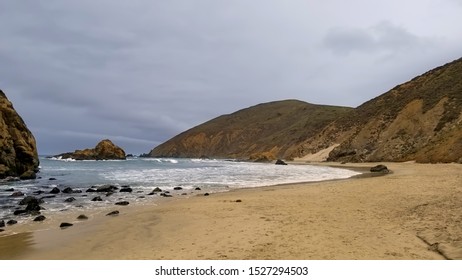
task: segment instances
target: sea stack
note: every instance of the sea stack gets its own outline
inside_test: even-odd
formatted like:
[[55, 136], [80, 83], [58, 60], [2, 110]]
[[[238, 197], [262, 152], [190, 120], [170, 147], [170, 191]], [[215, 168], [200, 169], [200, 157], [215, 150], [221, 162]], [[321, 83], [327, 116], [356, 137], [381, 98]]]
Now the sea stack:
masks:
[[3, 179], [7, 177], [18, 177], [21, 179], [34, 179], [38, 171], [39, 161], [35, 138], [27, 127], [23, 120], [15, 110], [12, 104], [7, 98], [4, 92], [0, 90], [0, 179]]
[[63, 159], [88, 160], [126, 160], [126, 154], [124, 150], [116, 145], [112, 141], [105, 139], [98, 143], [96, 147], [92, 149], [77, 150], [73, 152], [60, 154], [53, 157], [59, 157]]

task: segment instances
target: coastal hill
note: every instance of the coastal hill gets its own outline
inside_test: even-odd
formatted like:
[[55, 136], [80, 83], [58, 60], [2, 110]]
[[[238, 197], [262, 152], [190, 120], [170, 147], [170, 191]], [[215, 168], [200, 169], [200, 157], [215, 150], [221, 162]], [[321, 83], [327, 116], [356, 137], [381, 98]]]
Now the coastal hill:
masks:
[[15, 110], [12, 104], [7, 98], [4, 92], [0, 90], [0, 180], [10, 176], [15, 177], [19, 177], [22, 179], [31, 179], [35, 178], [38, 171], [39, 162], [35, 138], [29, 130], [23, 120]]
[[214, 119], [180, 134], [155, 148], [148, 154], [152, 157], [215, 157], [259, 160], [303, 158], [309, 159], [311, 155], [324, 153], [327, 160], [360, 162], [365, 161], [406, 161], [415, 160], [419, 162], [462, 162], [462, 58], [432, 70], [392, 89], [354, 109], [341, 107], [314, 105], [294, 100], [289, 100], [262, 104]]
[[315, 137], [307, 139], [299, 149], [298, 157], [338, 144], [330, 153], [328, 160], [357, 162], [368, 161], [408, 161], [415, 160], [422, 163], [437, 162], [462, 162], [462, 58], [440, 67], [436, 68], [405, 83], [397, 86], [385, 93], [363, 104], [346, 116], [342, 117], [328, 125], [324, 130]]
[[125, 151], [121, 148], [115, 145], [112, 141], [106, 139], [99, 142], [94, 149], [75, 150], [74, 152], [70, 152], [57, 155], [53, 157], [65, 159], [84, 160], [125, 160], [126, 156]]
[[226, 115], [221, 116], [182, 133], [163, 144], [153, 149], [148, 155], [152, 157], [210, 157], [250, 159], [260, 161], [273, 160], [277, 158], [284, 158], [291, 149], [321, 131], [325, 126], [341, 116], [351, 112], [352, 108], [320, 105], [315, 105], [295, 100], [286, 100], [261, 104]]

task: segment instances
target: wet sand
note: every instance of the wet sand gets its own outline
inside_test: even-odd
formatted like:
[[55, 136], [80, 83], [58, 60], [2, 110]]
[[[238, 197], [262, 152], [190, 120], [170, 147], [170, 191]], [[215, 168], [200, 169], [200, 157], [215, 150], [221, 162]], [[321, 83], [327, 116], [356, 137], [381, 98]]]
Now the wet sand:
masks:
[[[236, 190], [228, 192], [187, 198], [165, 199], [159, 205], [115, 207], [121, 212], [118, 216], [108, 217], [103, 212], [87, 213], [89, 220], [76, 222], [76, 218], [78, 213], [67, 213], [49, 220], [45, 224], [14, 228], [18, 234], [6, 236], [0, 232], [0, 259], [235, 259], [403, 259], [462, 259], [462, 164], [441, 164], [385, 163], [393, 172], [385, 176], [361, 178]], [[361, 168], [374, 166], [374, 163], [339, 165], [345, 168]], [[59, 229], [59, 224], [64, 221], [77, 223], [66, 229]]]

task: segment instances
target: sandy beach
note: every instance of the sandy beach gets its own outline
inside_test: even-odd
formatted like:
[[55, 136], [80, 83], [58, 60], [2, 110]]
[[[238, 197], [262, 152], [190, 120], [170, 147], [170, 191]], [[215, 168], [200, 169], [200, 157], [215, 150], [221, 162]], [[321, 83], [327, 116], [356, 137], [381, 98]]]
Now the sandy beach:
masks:
[[[119, 207], [120, 215], [112, 217], [105, 216], [105, 212], [86, 213], [90, 220], [76, 222], [77, 213], [66, 213], [48, 220], [44, 223], [25, 226], [18, 225], [14, 230], [16, 234], [0, 233], [0, 259], [235, 259], [318, 259], [322, 260], [367, 259], [462, 259], [462, 164], [385, 163], [392, 172], [384, 176], [356, 178], [341, 180], [235, 190], [229, 192], [170, 200], [166, 199], [157, 205]], [[372, 167], [374, 163], [340, 165], [344, 167], [357, 168]], [[59, 224], [64, 221], [75, 223], [73, 227], [59, 230]]]

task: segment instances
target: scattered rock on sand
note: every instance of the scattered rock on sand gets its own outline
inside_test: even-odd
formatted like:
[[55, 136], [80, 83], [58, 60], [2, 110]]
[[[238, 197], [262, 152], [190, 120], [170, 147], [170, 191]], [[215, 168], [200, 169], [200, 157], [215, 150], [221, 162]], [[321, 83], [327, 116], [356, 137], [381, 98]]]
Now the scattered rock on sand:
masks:
[[60, 228], [65, 228], [73, 226], [73, 224], [71, 223], [64, 222], [60, 224]]
[[119, 201], [121, 202], [116, 202], [115, 205], [119, 205], [124, 206], [129, 205], [129, 202], [127, 201]]
[[120, 212], [116, 210], [111, 212], [107, 214], [105, 215], [107, 216], [114, 216], [119, 214]]
[[90, 219], [85, 215], [82, 214], [78, 216], [77, 219], [80, 220], [85, 220]]
[[41, 215], [37, 216], [33, 221], [43, 221], [47, 218], [45, 216]]
[[204, 196], [209, 196], [211, 194], [207, 193], [204, 193]]
[[375, 166], [371, 168], [370, 167], [370, 172], [376, 172], [385, 173], [389, 173], [389, 168], [388, 170], [387, 166], [383, 165], [379, 165]]
[[180, 187], [174, 187], [174, 190], [182, 190], [184, 188]]
[[196, 187], [195, 190], [197, 191], [201, 191], [201, 188], [200, 187]]

